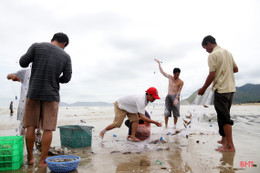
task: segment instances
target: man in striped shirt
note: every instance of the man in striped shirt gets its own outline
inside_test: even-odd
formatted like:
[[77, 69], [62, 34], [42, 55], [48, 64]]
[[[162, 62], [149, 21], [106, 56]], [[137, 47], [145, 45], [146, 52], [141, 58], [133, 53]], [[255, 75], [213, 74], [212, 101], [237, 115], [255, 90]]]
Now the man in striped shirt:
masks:
[[59, 101], [60, 101], [59, 88], [60, 88], [59, 83], [67, 83], [70, 81], [72, 72], [71, 61], [70, 56], [63, 49], [69, 44], [69, 40], [66, 34], [62, 33], [55, 33], [50, 43], [45, 42], [41, 43], [36, 43], [32, 44], [28, 50], [20, 59], [20, 67], [28, 67], [30, 63], [32, 63], [32, 67], [30, 80], [26, 103], [23, 125], [27, 129], [26, 136], [26, 141], [28, 156], [28, 164], [34, 164], [33, 153], [33, 147], [35, 139], [35, 128], [39, 128], [39, 121], [43, 130], [42, 142], [41, 144], [42, 148], [41, 155], [39, 163], [39, 167], [47, 166], [47, 163], [45, 161], [51, 144], [52, 138], [52, 131], [56, 131], [57, 120]]

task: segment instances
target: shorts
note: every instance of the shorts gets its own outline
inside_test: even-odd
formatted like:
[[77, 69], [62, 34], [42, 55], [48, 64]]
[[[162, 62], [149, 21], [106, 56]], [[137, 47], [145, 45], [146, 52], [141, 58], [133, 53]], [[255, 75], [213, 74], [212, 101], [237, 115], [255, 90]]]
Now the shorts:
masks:
[[180, 117], [180, 112], [179, 114], [180, 108], [180, 101], [175, 107], [174, 102], [176, 95], [167, 95], [165, 99], [165, 110], [164, 115], [165, 117], [169, 117], [173, 116], [170, 114], [172, 113], [174, 117]]
[[139, 117], [137, 113], [128, 113], [127, 111], [123, 110], [118, 107], [118, 103], [116, 101], [114, 105], [115, 117], [113, 122], [113, 126], [114, 124], [116, 128], [117, 126], [118, 128], [121, 127], [122, 124], [125, 117], [127, 116], [130, 121], [131, 122], [140, 120], [139, 119]]
[[[129, 129], [128, 135], [131, 135], [132, 129], [132, 121], [131, 124], [129, 120], [127, 120], [126, 119], [125, 124]], [[139, 124], [147, 124], [145, 125], [150, 127], [150, 124], [148, 122], [144, 122], [140, 117], [138, 123]], [[148, 112], [146, 110], [145, 112], [145, 116], [150, 119], [151, 119], [151, 118]]]
[[53, 101], [42, 101], [30, 99], [27, 99], [26, 101], [25, 112], [23, 122], [23, 127], [27, 128], [28, 127], [32, 126], [38, 128], [41, 126], [43, 130], [49, 130], [54, 131], [56, 130], [57, 120], [58, 110], [59, 106], [59, 102]]
[[214, 106], [217, 113], [217, 119], [219, 127], [219, 134], [224, 137], [225, 137], [224, 128], [223, 126], [226, 124], [228, 124], [233, 125], [234, 123], [232, 119], [231, 121], [230, 114], [230, 109], [232, 104], [233, 96], [234, 93], [219, 93], [216, 91], [215, 90], [214, 101]]

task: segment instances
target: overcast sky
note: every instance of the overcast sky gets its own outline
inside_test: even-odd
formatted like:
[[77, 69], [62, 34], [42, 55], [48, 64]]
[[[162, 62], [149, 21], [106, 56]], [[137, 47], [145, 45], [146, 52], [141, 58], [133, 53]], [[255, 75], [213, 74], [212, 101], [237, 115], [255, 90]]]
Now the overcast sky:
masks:
[[239, 68], [239, 73], [235, 74], [237, 87], [248, 83], [259, 84], [260, 65], [259, 61], [260, 31], [260, 0], [181, 0], [157, 0], [59, 0], [0, 0], [0, 83], [1, 89], [0, 106], [6, 106], [20, 94], [20, 83], [6, 80], [6, 75], [21, 69], [18, 62], [20, 58], [34, 42], [49, 42], [55, 32], [65, 32], [69, 37], [70, 43], [65, 50], [71, 57], [73, 71], [72, 80], [67, 84], [61, 84], [61, 102], [72, 103], [78, 101], [103, 101], [111, 103], [123, 96], [131, 94], [141, 94], [151, 86], [158, 88], [159, 94], [163, 99], [167, 95], [168, 80], [159, 73], [158, 65], [153, 58], [161, 59], [164, 71], [172, 74], [173, 67], [179, 67], [182, 71], [180, 77], [184, 82], [182, 93], [182, 99], [186, 98], [203, 85], [208, 74], [207, 53], [201, 46], [201, 42], [204, 36], [211, 35], [215, 37], [218, 45], [229, 50], [232, 54]]

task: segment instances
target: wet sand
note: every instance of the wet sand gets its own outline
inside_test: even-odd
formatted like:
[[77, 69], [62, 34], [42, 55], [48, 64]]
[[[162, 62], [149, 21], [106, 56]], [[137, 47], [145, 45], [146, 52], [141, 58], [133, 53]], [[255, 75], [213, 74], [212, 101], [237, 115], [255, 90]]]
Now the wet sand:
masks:
[[[181, 133], [172, 136], [173, 128], [158, 128], [152, 124], [152, 134], [149, 140], [137, 143], [126, 141], [127, 127], [123, 124], [121, 128], [110, 131], [106, 133], [103, 142], [98, 136], [99, 132], [107, 125], [112, 122], [114, 114], [112, 107], [96, 108], [62, 108], [60, 109], [58, 126], [71, 124], [88, 125], [94, 126], [92, 134], [92, 145], [88, 147], [76, 149], [67, 148], [74, 155], [80, 156], [82, 159], [79, 164], [77, 169], [73, 173], [80, 172], [148, 172], [154, 173], [169, 172], [175, 172], [180, 173], [185, 172], [204, 173], [211, 173], [250, 172], [260, 172], [259, 163], [260, 163], [259, 150], [259, 125], [258, 118], [251, 118], [257, 121], [252, 123], [248, 116], [245, 122], [241, 117], [236, 118], [237, 123], [233, 127], [233, 133], [236, 152], [225, 152], [223, 153], [213, 150], [221, 145], [216, 143], [220, 138], [217, 132], [217, 124], [215, 121], [211, 122], [213, 130], [199, 132], [198, 130], [188, 131], [184, 127], [180, 118], [177, 128], [183, 129]], [[13, 122], [6, 126], [1, 126], [0, 136], [6, 134], [13, 135], [13, 129], [17, 124], [8, 114], [8, 110], [0, 110], [1, 120], [8, 120]], [[35, 165], [31, 166], [27, 165], [25, 159], [23, 167], [16, 171], [5, 171], [8, 172], [52, 172], [47, 168], [38, 168], [39, 153], [35, 151]], [[149, 110], [153, 119], [162, 121], [162, 107], [150, 107]], [[243, 106], [233, 106], [233, 112], [248, 112], [249, 108], [254, 114], [258, 114], [259, 106], [254, 106], [243, 108]], [[59, 128], [54, 132], [52, 146], [60, 148], [60, 139]], [[214, 114], [214, 108], [210, 107], [207, 109], [195, 107], [196, 110], [201, 109], [201, 113], [209, 115]], [[182, 106], [183, 114], [189, 110], [194, 109], [194, 107]], [[161, 138], [167, 142], [155, 144], [150, 142]], [[209, 122], [203, 121], [202, 125], [207, 127], [205, 129], [209, 129]], [[244, 165], [250, 161], [254, 161], [254, 166]], [[172, 125], [172, 117], [168, 125]], [[82, 120], [87, 123], [80, 122]], [[26, 159], [26, 151], [24, 157]]]

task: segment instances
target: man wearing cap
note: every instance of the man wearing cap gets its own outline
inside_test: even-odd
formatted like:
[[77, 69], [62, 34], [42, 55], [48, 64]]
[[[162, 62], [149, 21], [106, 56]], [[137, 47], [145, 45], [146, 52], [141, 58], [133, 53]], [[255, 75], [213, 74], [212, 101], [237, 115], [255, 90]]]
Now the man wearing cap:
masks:
[[106, 132], [113, 129], [117, 127], [117, 128], [121, 127], [122, 124], [125, 117], [127, 116], [130, 121], [131, 123], [132, 121], [132, 132], [128, 139], [128, 140], [136, 142], [141, 141], [135, 137], [137, 127], [138, 127], [139, 116], [137, 115], [139, 114], [141, 119], [148, 122], [149, 123], [153, 123], [157, 125], [159, 128], [162, 124], [161, 123], [150, 119], [145, 116], [145, 108], [149, 102], [153, 102], [157, 99], [161, 99], [158, 95], [157, 89], [153, 87], [149, 87], [151, 88], [147, 89], [145, 94], [143, 95], [132, 95], [123, 97], [119, 99], [114, 103], [115, 117], [113, 123], [109, 125], [103, 130], [101, 131], [99, 136], [102, 138]]

